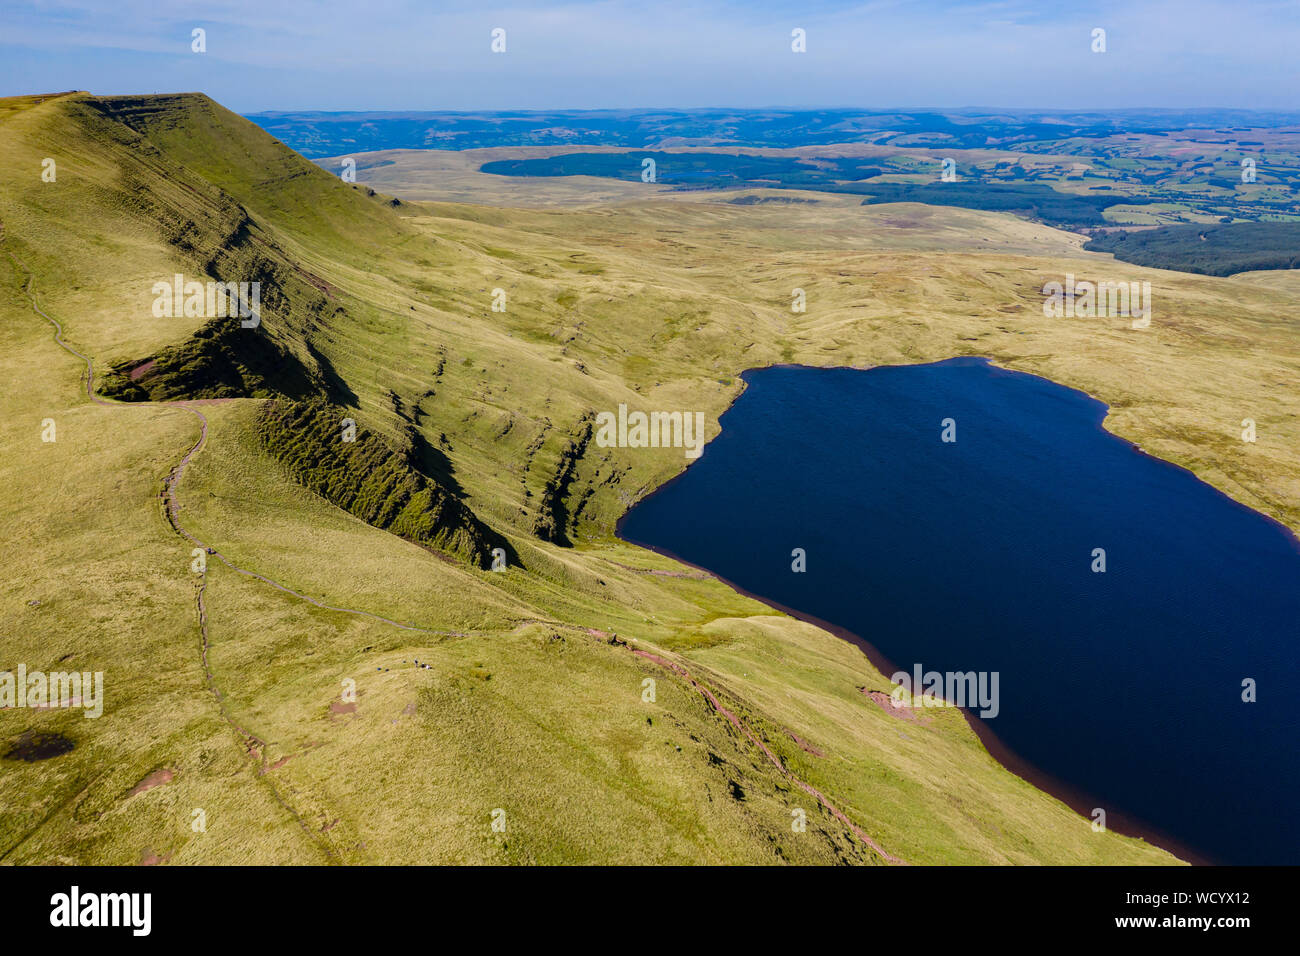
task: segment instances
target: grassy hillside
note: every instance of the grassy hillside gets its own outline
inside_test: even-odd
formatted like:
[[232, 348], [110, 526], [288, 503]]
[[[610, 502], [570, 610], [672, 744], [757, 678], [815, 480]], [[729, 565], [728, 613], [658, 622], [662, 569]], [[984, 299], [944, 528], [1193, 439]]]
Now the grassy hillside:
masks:
[[[14, 545], [0, 587], [5, 663], [105, 671], [108, 703], [99, 721], [72, 711], [0, 711], [0, 745], [31, 729], [65, 734], [74, 750], [34, 764], [1, 759], [0, 860], [30, 862], [1174, 862], [1143, 842], [1091, 830], [1086, 819], [997, 766], [955, 710], [906, 724], [864, 693], [890, 685], [855, 647], [611, 536], [619, 514], [686, 464], [679, 449], [602, 449], [582, 439], [592, 413], [616, 407], [705, 410], [712, 435], [746, 368], [781, 361], [861, 366], [980, 354], [1088, 391], [1113, 405], [1108, 426], [1258, 508], [1300, 528], [1300, 423], [1294, 417], [1298, 371], [1293, 287], [1152, 272], [1079, 251], [1078, 238], [993, 213], [906, 205], [859, 206], [854, 196], [796, 205], [661, 201], [551, 211], [401, 201], [341, 182], [200, 95], [102, 99], [78, 94], [0, 103], [0, 365], [15, 387], [3, 391], [0, 528]], [[1043, 318], [1039, 291], [1047, 277], [1090, 273], [1152, 281], [1159, 293], [1152, 327]], [[174, 275], [264, 281], [262, 339], [246, 339], [198, 318], [153, 317], [151, 286]], [[193, 543], [172, 530], [160, 492], [199, 435], [198, 411], [207, 434], [175, 485], [179, 526], [215, 550], [203, 575], [191, 571]], [[58, 322], [120, 404], [88, 400], [82, 362], [58, 347], [36, 305]], [[327, 437], [344, 413], [359, 423], [360, 447], [345, 450]], [[505, 573], [480, 567], [486, 545], [510, 554]], [[1257, 445], [1235, 438], [1245, 415], [1259, 422]], [[794, 287], [807, 291], [808, 312], [789, 311]], [[44, 157], [57, 159], [57, 182], [40, 181]], [[40, 441], [44, 419], [56, 420], [58, 441]]]
[[300, 484], [363, 520], [412, 541], [465, 557], [476, 566], [485, 566], [492, 544], [505, 543], [482, 525], [454, 495], [421, 472], [426, 457], [437, 452], [425, 445], [418, 429], [410, 428], [410, 443], [399, 453], [392, 451], [377, 437], [363, 429], [346, 442], [339, 440], [342, 427], [353, 427], [343, 411], [319, 400], [269, 403], [261, 409], [258, 434], [261, 444], [277, 458]]

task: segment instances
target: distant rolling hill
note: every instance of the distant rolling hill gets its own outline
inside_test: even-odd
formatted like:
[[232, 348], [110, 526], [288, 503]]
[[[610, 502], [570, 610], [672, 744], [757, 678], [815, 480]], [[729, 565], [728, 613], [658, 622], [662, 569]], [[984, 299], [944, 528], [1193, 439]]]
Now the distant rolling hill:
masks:
[[[647, 158], [657, 165], [645, 191], [777, 187], [863, 195], [866, 203], [912, 202], [1005, 212], [1072, 230], [1238, 220], [1261, 222], [1295, 220], [1300, 167], [1295, 115], [1280, 112], [1135, 110], [1112, 112], [781, 110], [608, 110], [590, 111], [448, 113], [267, 113], [250, 117], [305, 155], [322, 158], [360, 156], [359, 175], [427, 195], [445, 181], [444, 198], [464, 198], [445, 174], [461, 183], [458, 161], [417, 156], [415, 149], [469, 158], [485, 150], [482, 173], [514, 177], [595, 177], [640, 185]], [[1229, 255], [1262, 270], [1284, 261], [1267, 230], [1245, 230], [1235, 233]], [[1185, 244], [1164, 242], [1159, 256], [1163, 267], [1206, 272], [1204, 257]], [[594, 202], [627, 194], [627, 186], [599, 189], [589, 184]], [[939, 182], [940, 160], [961, 168], [956, 180]], [[381, 166], [401, 165], [383, 174]]]
[[1022, 148], [1037, 142], [1141, 132], [1157, 133], [1190, 127], [1300, 125], [1300, 114], [1241, 110], [1016, 111], [1012, 110], [871, 110], [849, 109], [768, 110], [694, 109], [622, 110], [375, 112], [270, 111], [248, 115], [249, 119], [309, 158], [391, 149], [465, 149], [502, 146], [603, 145], [643, 148], [659, 145], [700, 145], [719, 144], [785, 147], [857, 142], [957, 148]]

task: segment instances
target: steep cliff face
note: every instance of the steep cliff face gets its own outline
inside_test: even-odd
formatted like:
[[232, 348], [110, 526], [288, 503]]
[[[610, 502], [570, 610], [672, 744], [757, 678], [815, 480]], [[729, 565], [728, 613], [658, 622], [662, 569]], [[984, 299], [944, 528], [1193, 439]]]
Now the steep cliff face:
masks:
[[532, 529], [533, 533], [542, 540], [566, 546], [570, 544], [569, 531], [576, 515], [570, 513], [570, 487], [591, 438], [593, 417], [589, 415], [580, 421], [561, 452], [556, 470], [544, 487]]
[[[311, 340], [314, 333], [345, 310], [326, 283], [308, 271], [227, 187], [238, 188], [249, 180], [228, 168], [220, 183], [208, 179], [200, 169], [178, 163], [171, 140], [188, 142], [191, 150], [205, 143], [216, 153], [221, 141], [238, 147], [229, 151], [253, 160], [258, 151], [242, 140], [264, 138], [246, 130], [224, 132], [212, 123], [225, 111], [199, 96], [90, 98], [72, 108], [81, 125], [100, 139], [116, 142], [116, 168], [111, 187], [101, 187], [102, 200], [129, 212], [142, 227], [152, 229], [173, 249], [184, 270], [184, 281], [253, 284], [258, 288], [258, 326], [244, 329], [237, 320], [215, 317], [185, 341], [120, 363], [101, 376], [101, 391], [124, 400], [165, 400], [189, 398], [329, 395], [330, 376]], [[175, 315], [181, 314], [182, 302], [174, 302]]]
[[188, 340], [160, 351], [157, 356], [112, 368], [97, 381], [99, 393], [125, 401], [166, 401], [182, 399], [289, 396], [302, 397], [320, 393], [324, 386], [319, 376], [273, 337], [224, 318], [210, 320]]
[[393, 449], [379, 436], [358, 425], [350, 430], [348, 411], [318, 399], [295, 402], [268, 401], [258, 419], [258, 433], [265, 446], [302, 485], [363, 520], [423, 546], [451, 553], [481, 568], [489, 565], [491, 549], [501, 542], [461, 501], [413, 466], [407, 454]]
[[[334, 176], [285, 147], [261, 129], [199, 94], [108, 98], [74, 92], [24, 114], [23, 141], [9, 167], [38, 168], [43, 155], [60, 155], [58, 188], [12, 190], [17, 247], [45, 279], [75, 272], [87, 286], [113, 290], [92, 304], [90, 319], [106, 330], [96, 349], [96, 389], [122, 401], [235, 398], [320, 401], [346, 410], [397, 453], [409, 447], [408, 466], [497, 528], [563, 546], [607, 534], [632, 495], [620, 486], [648, 487], [666, 464], [647, 456], [594, 455], [583, 433], [591, 410], [629, 397], [616, 375], [598, 373], [602, 360], [626, 350], [594, 316], [568, 327], [581, 301], [615, 301], [617, 282], [602, 299], [573, 291], [599, 281], [534, 235], [529, 254], [512, 253], [490, 236], [497, 229], [462, 209], [393, 207], [388, 198]], [[259, 323], [251, 329], [210, 309], [150, 313], [150, 287], [179, 275], [202, 286], [258, 283]], [[666, 322], [676, 328], [681, 297], [648, 296], [619, 313], [638, 316], [630, 349], [646, 351]], [[97, 221], [108, 239], [91, 244], [69, 225], [85, 216]], [[509, 313], [492, 311], [487, 296], [497, 285], [513, 289]]]
[[[362, 226], [370, 239], [390, 239], [401, 232], [401, 222], [385, 204], [352, 190], [239, 117], [197, 93], [154, 97], [74, 97], [67, 105], [69, 119], [91, 140], [110, 144], [111, 167], [95, 189], [95, 199], [125, 214], [137, 229], [157, 236], [175, 254], [171, 273], [157, 276], [165, 285], [182, 276], [162, 315], [209, 317], [187, 338], [100, 370], [95, 385], [102, 394], [125, 401], [243, 398], [273, 399], [261, 413], [257, 433], [267, 451], [285, 464], [297, 482], [374, 526], [484, 568], [497, 545], [514, 552], [467, 507], [457, 486], [427, 464], [433, 456], [421, 453], [422, 438], [398, 406], [387, 419], [382, 408], [356, 430], [355, 442], [340, 441], [340, 421], [358, 417], [360, 401], [324, 353], [358, 322], [347, 310], [359, 304], [315, 273], [304, 259], [305, 250], [324, 245], [346, 249]], [[257, 285], [256, 322], [227, 307], [214, 314], [219, 291], [184, 312], [191, 282], [223, 288]], [[302, 209], [319, 218], [302, 220]]]

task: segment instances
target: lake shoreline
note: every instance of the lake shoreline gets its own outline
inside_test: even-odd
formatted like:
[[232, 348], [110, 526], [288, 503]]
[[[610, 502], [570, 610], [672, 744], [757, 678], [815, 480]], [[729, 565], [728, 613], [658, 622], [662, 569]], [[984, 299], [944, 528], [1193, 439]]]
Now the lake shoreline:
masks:
[[[1191, 469], [1147, 453], [1140, 445], [1105, 428], [1111, 409], [1108, 404], [1085, 391], [1030, 372], [1004, 367], [988, 356], [960, 355], [937, 361], [873, 366], [817, 366], [800, 363], [780, 363], [748, 369], [739, 376], [745, 385], [719, 417], [719, 421], [748, 390], [748, 374], [769, 368], [848, 369], [860, 371], [882, 368], [908, 368], [943, 364], [957, 360], [975, 360], [1005, 374], [1030, 376], [1079, 394], [1099, 408], [1095, 426], [1103, 434], [1126, 443], [1133, 452], [1159, 464], [1187, 474], [1238, 510], [1245, 510], [1284, 530], [1295, 548], [1300, 552], [1300, 535], [1280, 520], [1248, 506], [1202, 479]], [[651, 551], [680, 564], [708, 574], [736, 592], [788, 616], [820, 628], [857, 647], [877, 670], [886, 677], [901, 670], [877, 648], [856, 632], [754, 592], [704, 566], [693, 563], [667, 549], [638, 541], [623, 534], [626, 520], [637, 505], [671, 487], [689, 471], [689, 465], [627, 509], [615, 524], [615, 537], [624, 542]], [[1000, 766], [1078, 813], [1089, 824], [1092, 810], [1103, 802], [1091, 797], [1085, 789], [1068, 783], [1023, 758], [999, 738], [992, 728], [967, 707], [959, 707], [968, 725], [990, 755]], [[1121, 835], [1141, 839], [1192, 865], [1220, 865], [1213, 859], [1165, 833], [1156, 826], [1117, 809], [1107, 808], [1107, 828]]]
[[[960, 711], [970, 728], [996, 763], [1038, 790], [1059, 801], [1081, 816], [1082, 822], [1091, 824], [1090, 812], [1100, 803], [1080, 789], [1064, 782], [1022, 758], [1000, 740], [987, 724], [967, 707], [958, 707], [949, 701], [949, 705]], [[616, 535], [620, 541], [644, 549], [706, 574], [736, 592], [797, 620], [813, 625], [858, 648], [873, 666], [888, 680], [890, 675], [901, 670], [871, 643], [854, 632], [815, 616], [784, 605], [749, 590], [703, 566], [690, 562], [663, 548], [647, 544], [622, 536], [620, 519]], [[1118, 810], [1106, 809], [1107, 829], [1123, 836], [1137, 838], [1168, 852], [1182, 862], [1199, 866], [1220, 865], [1148, 824]]]

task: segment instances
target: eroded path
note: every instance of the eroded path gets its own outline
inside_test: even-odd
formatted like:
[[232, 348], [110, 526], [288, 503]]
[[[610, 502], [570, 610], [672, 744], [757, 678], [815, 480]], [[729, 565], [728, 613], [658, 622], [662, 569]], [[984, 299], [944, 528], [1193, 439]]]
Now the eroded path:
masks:
[[28, 275], [25, 291], [32, 304], [33, 309], [55, 327], [54, 341], [62, 348], [85, 363], [84, 379], [87, 397], [96, 404], [106, 407], [131, 407], [178, 408], [193, 414], [201, 427], [198, 439], [164, 481], [164, 494], [168, 522], [178, 534], [238, 574], [256, 579], [284, 593], [324, 610], [368, 618], [398, 628], [441, 636], [463, 636], [464, 632], [433, 629], [407, 622], [400, 622], [369, 611], [326, 604], [257, 572], [238, 565], [214, 547], [208, 545], [181, 524], [179, 503], [176, 490], [187, 466], [205, 445], [208, 433], [208, 419], [197, 406], [221, 404], [237, 401], [237, 399], [204, 399], [169, 402], [123, 402], [101, 396], [94, 389], [94, 369], [92, 359], [74, 348], [63, 339], [62, 324], [42, 310], [31, 287], [33, 282], [32, 274], [11, 255], [11, 259]]
[[[192, 533], [181, 523], [178, 487], [188, 465], [206, 445], [209, 421], [198, 406], [227, 403], [237, 399], [184, 400], [173, 402], [123, 402], [103, 397], [94, 391], [94, 361], [65, 341], [62, 323], [42, 310], [33, 288], [34, 274], [10, 253], [11, 260], [28, 277], [23, 289], [35, 312], [51, 324], [55, 343], [85, 364], [84, 381], [88, 399], [99, 406], [116, 408], [129, 407], [177, 408], [196, 416], [200, 435], [164, 480], [163, 499], [168, 523], [178, 535], [237, 574], [260, 581], [281, 592], [320, 609], [361, 617], [406, 630], [438, 636], [468, 636], [468, 632], [440, 630], [391, 619], [368, 611], [326, 604], [251, 569], [242, 567]], [[268, 785], [276, 801], [293, 817], [313, 844], [332, 862], [342, 862], [333, 846], [304, 819], [266, 773], [268, 744], [237, 722], [230, 712], [211, 668], [207, 610], [205, 603], [206, 567], [196, 589], [197, 618], [201, 641], [201, 663], [206, 682], [221, 715], [242, 742], [249, 757], [260, 765], [258, 776]], [[636, 649], [632, 652], [667, 669], [703, 695], [713, 709], [761, 751], [780, 774], [812, 796], [886, 863], [905, 866], [907, 862], [887, 852], [820, 792], [794, 775], [747, 724], [723, 706], [714, 693], [689, 673], [682, 665], [650, 652]], [[627, 568], [634, 571], [672, 577], [711, 577], [707, 574]], [[537, 623], [589, 633], [591, 629], [560, 621], [538, 621], [522, 623]]]
[[[208, 420], [194, 405], [198, 402], [155, 403], [126, 403], [104, 398], [95, 393], [93, 385], [94, 369], [91, 358], [75, 349], [63, 338], [64, 330], [60, 322], [42, 310], [32, 288], [35, 276], [12, 254], [11, 259], [19, 269], [28, 275], [24, 290], [35, 312], [52, 324], [56, 344], [86, 364], [85, 379], [88, 398], [97, 405], [108, 407], [173, 407], [182, 409], [196, 416], [200, 425], [199, 437], [164, 481], [164, 497], [169, 524], [177, 533], [209, 554], [215, 555], [227, 566], [239, 573], [256, 577], [290, 594], [311, 600], [265, 577], [238, 567], [182, 527], [177, 519], [178, 506], [176, 488], [185, 468], [206, 443]], [[228, 709], [211, 667], [209, 657], [210, 647], [205, 599], [206, 583], [206, 568], [196, 588], [197, 616], [201, 642], [201, 663], [207, 685], [215, 700], [221, 716], [243, 742], [247, 755], [259, 765], [258, 777], [267, 785], [274, 799], [300, 826], [313, 844], [332, 862], [338, 862], [337, 852], [308, 823], [265, 772], [267, 743], [238, 723]], [[374, 617], [367, 612], [349, 611]]]
[[908, 865], [906, 861], [887, 852], [863, 830], [855, 824], [824, 795], [791, 772], [754, 731], [738, 716], [723, 705], [714, 692], [693, 676], [680, 664], [648, 651], [634, 649], [632, 653], [657, 664], [675, 673], [701, 694], [713, 709], [756, 746], [782, 775], [813, 797], [838, 820], [852, 831], [862, 842], [887, 863], [895, 865]]

